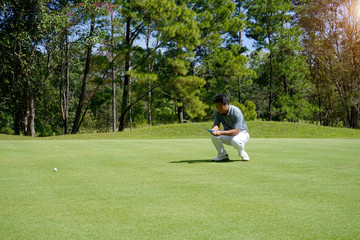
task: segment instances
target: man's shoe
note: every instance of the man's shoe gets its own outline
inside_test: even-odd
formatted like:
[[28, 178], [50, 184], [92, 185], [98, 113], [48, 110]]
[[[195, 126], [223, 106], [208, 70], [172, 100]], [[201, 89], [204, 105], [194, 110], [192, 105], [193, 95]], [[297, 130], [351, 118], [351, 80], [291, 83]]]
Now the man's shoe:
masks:
[[218, 156], [218, 157], [211, 160], [214, 162], [229, 161], [229, 157], [227, 153], [225, 156], [221, 157]]
[[250, 158], [246, 152], [244, 151], [240, 152], [239, 153], [239, 154], [241, 157], [243, 161], [249, 161], [250, 159]]

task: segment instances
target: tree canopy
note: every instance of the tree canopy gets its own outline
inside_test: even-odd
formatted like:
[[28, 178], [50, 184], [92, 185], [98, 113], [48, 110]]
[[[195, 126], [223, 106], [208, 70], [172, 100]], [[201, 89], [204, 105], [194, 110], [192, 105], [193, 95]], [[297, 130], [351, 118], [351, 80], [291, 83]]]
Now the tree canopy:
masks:
[[[236, 100], [244, 111], [256, 111], [256, 117], [265, 120], [288, 121], [307, 121], [324, 125], [360, 128], [360, 2], [353, 0], [295, 0], [156, 0], [68, 1], [36, 0], [16, 1], [4, 0], [0, 4], [0, 133], [44, 136], [92, 131], [122, 131], [126, 128], [146, 124], [181, 122], [184, 115], [199, 121], [212, 119], [214, 109], [211, 97], [218, 93], [227, 94], [233, 104]], [[249, 51], [243, 43], [245, 36], [254, 40], [255, 50]], [[254, 119], [255, 115], [249, 112], [249, 118]]]

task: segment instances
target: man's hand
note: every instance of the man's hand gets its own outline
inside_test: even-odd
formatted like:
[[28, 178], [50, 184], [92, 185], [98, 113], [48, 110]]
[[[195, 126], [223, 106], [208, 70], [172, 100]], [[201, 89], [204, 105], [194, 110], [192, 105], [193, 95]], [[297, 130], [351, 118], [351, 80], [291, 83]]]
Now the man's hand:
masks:
[[218, 124], [214, 124], [211, 130], [214, 131], [210, 133], [215, 136], [220, 136], [221, 134], [219, 130], [219, 125]]
[[211, 134], [215, 136], [220, 136], [221, 135], [221, 131], [217, 130], [213, 130], [213, 132]]
[[213, 132], [211, 134], [215, 136], [227, 135], [228, 136], [234, 136], [240, 133], [240, 129], [234, 129], [223, 131], [225, 130], [220, 131], [218, 127], [213, 127]]

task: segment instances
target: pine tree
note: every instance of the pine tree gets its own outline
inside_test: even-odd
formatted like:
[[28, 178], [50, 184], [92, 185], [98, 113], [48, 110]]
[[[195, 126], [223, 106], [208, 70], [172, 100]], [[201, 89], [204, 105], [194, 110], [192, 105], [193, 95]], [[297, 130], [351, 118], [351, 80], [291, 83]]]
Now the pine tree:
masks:
[[[125, 1], [121, 10], [121, 18], [125, 21], [124, 31], [125, 39], [122, 44], [122, 51], [124, 55], [124, 73], [122, 104], [119, 122], [119, 131], [124, 130], [126, 123], [127, 115], [137, 102], [145, 98], [154, 88], [161, 88], [163, 92], [167, 92], [171, 98], [180, 104], [181, 102], [185, 103], [191, 99], [197, 99], [196, 95], [197, 89], [204, 84], [200, 80], [188, 75], [190, 59], [194, 57], [192, 52], [199, 43], [200, 36], [196, 20], [196, 13], [188, 7], [185, 3], [162, 0], [160, 1], [150, 0], [148, 1]], [[141, 47], [135, 47], [134, 40], [141, 38], [146, 39], [149, 27], [150, 27], [153, 33], [152, 38], [154, 45], [145, 49]], [[193, 86], [192, 88], [177, 88], [173, 85], [181, 82]], [[129, 93], [130, 87], [135, 90], [130, 99]], [[199, 111], [195, 114], [200, 114], [203, 107], [199, 105]], [[150, 72], [158, 68], [157, 74]], [[158, 56], [156, 62], [154, 62], [154, 56]], [[144, 86], [149, 86], [150, 81], [151, 87], [144, 88]], [[154, 67], [149, 69], [149, 64]], [[158, 51], [161, 47], [161, 53]]]
[[[259, 50], [263, 49], [269, 53], [268, 65], [268, 78], [265, 79], [268, 90], [268, 119], [272, 120], [276, 114], [276, 119], [287, 119], [292, 121], [296, 121], [303, 116], [302, 113], [294, 109], [297, 104], [304, 99], [303, 93], [305, 89], [303, 83], [306, 79], [307, 70], [306, 63], [306, 58], [302, 57], [301, 37], [302, 31], [298, 26], [294, 25], [292, 18], [294, 8], [289, 0], [265, 0], [267, 1], [254, 0], [248, 8], [248, 19], [249, 27], [247, 30], [247, 36], [252, 38], [256, 41], [256, 45]], [[307, 105], [306, 101], [301, 104]], [[274, 105], [276, 111], [274, 114]]]

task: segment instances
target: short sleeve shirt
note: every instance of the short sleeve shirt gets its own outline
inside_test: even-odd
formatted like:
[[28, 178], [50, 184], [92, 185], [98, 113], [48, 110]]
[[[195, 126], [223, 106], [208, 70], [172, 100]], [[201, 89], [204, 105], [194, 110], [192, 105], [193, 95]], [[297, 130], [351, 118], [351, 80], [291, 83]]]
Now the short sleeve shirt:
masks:
[[238, 107], [231, 105], [229, 105], [229, 110], [227, 114], [227, 115], [222, 114], [216, 110], [215, 111], [214, 124], [218, 124], [222, 123], [224, 127], [224, 130], [239, 129], [242, 131], [248, 131], [248, 129], [242, 112]]

